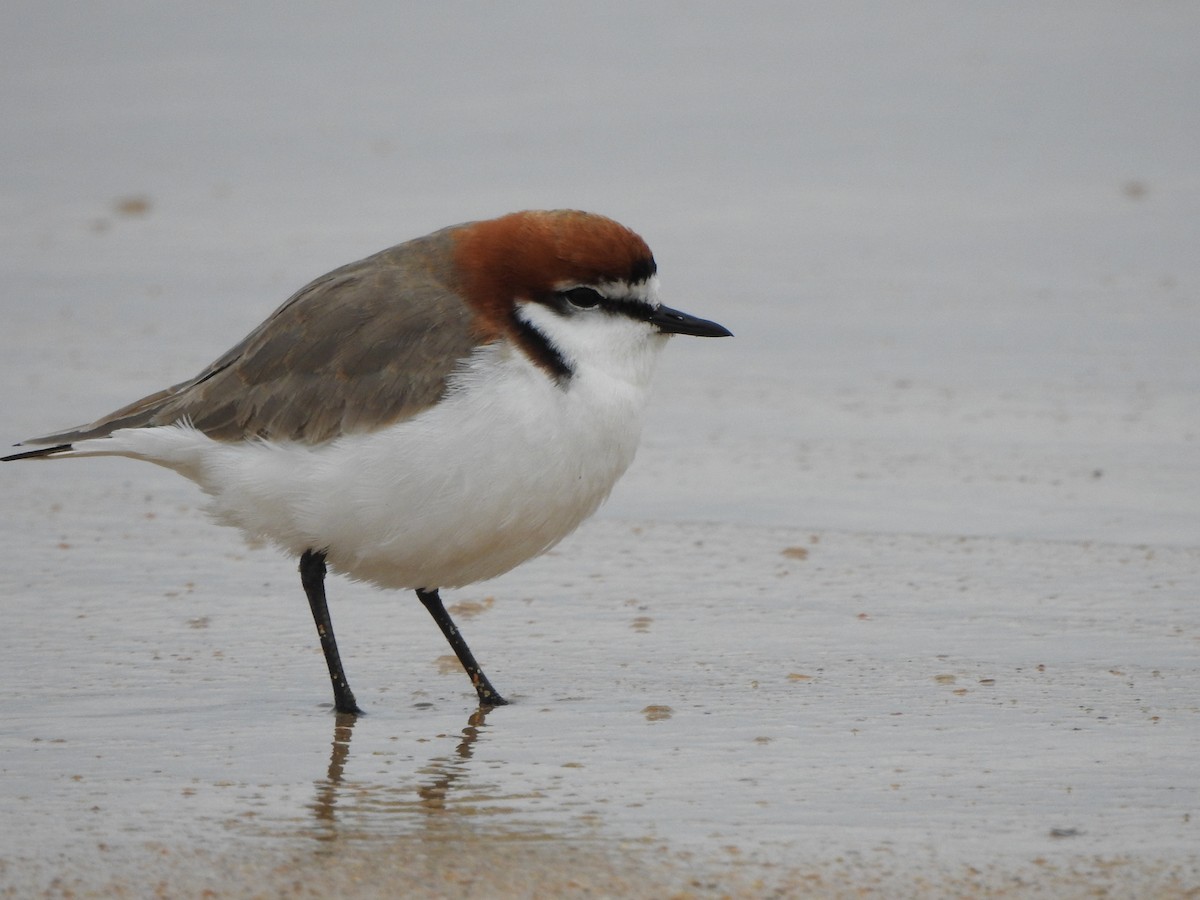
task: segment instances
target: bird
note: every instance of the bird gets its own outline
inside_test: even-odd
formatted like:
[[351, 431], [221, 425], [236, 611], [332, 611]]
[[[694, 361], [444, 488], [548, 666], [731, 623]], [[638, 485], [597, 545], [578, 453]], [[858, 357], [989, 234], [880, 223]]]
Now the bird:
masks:
[[730, 337], [726, 327], [661, 304], [656, 261], [642, 236], [607, 216], [577, 210], [530, 210], [450, 226], [333, 270], [298, 290], [245, 338], [194, 377], [151, 394], [88, 424], [21, 442], [22, 450], [0, 461], [113, 456], [153, 462], [189, 478], [207, 494], [212, 518], [299, 557], [299, 572], [327, 664], [337, 713], [362, 714], [339, 655], [324, 586], [329, 571], [383, 588], [415, 591], [458, 657], [483, 708], [505, 705], [445, 608], [439, 593], [498, 576], [555, 546], [597, 510], [635, 457], [655, 364], [670, 336]]

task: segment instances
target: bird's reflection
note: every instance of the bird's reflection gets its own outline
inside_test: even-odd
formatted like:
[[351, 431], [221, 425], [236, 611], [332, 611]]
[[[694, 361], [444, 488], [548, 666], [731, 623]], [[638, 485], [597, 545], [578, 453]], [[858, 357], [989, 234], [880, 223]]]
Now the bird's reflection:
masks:
[[351, 713], [336, 713], [330, 759], [325, 780], [317, 782], [317, 793], [313, 808], [315, 817], [322, 826], [322, 836], [333, 836], [332, 832], [336, 830], [336, 818], [335, 813], [344, 772], [345, 764], [349, 751], [353, 728], [357, 720], [357, 716]]
[[315, 837], [324, 841], [347, 836], [345, 819], [348, 812], [416, 815], [419, 820], [393, 823], [396, 828], [415, 825], [427, 829], [437, 824], [434, 820], [450, 811], [447, 801], [469, 772], [468, 764], [492, 707], [481, 706], [470, 715], [452, 754], [436, 756], [418, 771], [419, 778], [413, 795], [414, 785], [371, 785], [345, 781], [344, 776], [357, 717], [352, 714], [337, 714], [335, 721], [329, 762], [325, 777], [316, 783], [316, 797], [311, 807], [316, 825]]
[[470, 716], [455, 750], [455, 758], [435, 758], [423, 772], [433, 777], [422, 783], [418, 786], [418, 794], [425, 809], [431, 813], [445, 811], [447, 797], [453, 785], [467, 774], [466, 762], [470, 760], [473, 750], [473, 746], [479, 738], [481, 728], [485, 723], [486, 717], [493, 707], [480, 707]]

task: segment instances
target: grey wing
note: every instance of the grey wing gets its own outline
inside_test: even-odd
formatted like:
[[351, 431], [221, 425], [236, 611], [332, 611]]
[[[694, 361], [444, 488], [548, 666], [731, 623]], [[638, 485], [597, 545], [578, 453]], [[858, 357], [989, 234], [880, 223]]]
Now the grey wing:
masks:
[[448, 377], [479, 343], [470, 312], [444, 273], [429, 264], [430, 255], [412, 241], [327, 274], [300, 290], [240, 343], [196, 377], [145, 397], [91, 424], [25, 443], [65, 445], [75, 441], [107, 436], [118, 429], [167, 425], [185, 421], [214, 439], [228, 441], [255, 438], [321, 443], [346, 433], [369, 431], [406, 419], [435, 403], [445, 392]]

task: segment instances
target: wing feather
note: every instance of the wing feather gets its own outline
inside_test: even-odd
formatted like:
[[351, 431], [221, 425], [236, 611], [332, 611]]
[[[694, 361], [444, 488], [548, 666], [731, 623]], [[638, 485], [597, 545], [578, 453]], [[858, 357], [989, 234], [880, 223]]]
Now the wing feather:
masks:
[[185, 421], [216, 440], [260, 439], [322, 443], [345, 433], [369, 431], [409, 418], [437, 402], [444, 394], [450, 374], [487, 336], [476, 329], [473, 315], [462, 299], [440, 243], [452, 239], [448, 230], [402, 244], [324, 275], [298, 291], [247, 337], [194, 378], [149, 395], [90, 424], [24, 443], [60, 445], [108, 435], [119, 429], [168, 425]]

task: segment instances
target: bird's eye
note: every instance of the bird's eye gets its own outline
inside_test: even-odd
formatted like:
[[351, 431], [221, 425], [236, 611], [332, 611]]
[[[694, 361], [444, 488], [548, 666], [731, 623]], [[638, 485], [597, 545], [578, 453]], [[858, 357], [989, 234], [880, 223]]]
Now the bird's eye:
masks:
[[559, 293], [563, 298], [574, 307], [582, 309], [589, 309], [597, 307], [601, 302], [603, 298], [596, 290], [586, 287], [577, 287]]

